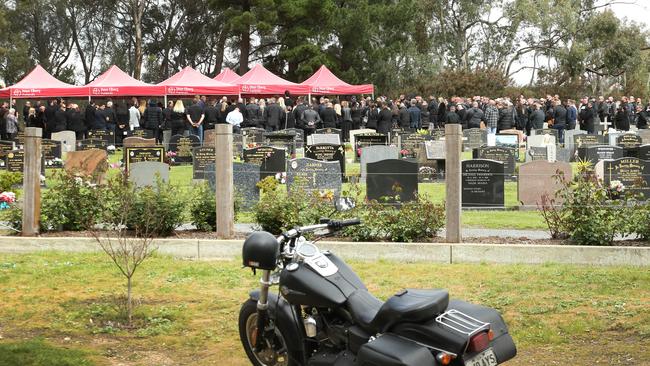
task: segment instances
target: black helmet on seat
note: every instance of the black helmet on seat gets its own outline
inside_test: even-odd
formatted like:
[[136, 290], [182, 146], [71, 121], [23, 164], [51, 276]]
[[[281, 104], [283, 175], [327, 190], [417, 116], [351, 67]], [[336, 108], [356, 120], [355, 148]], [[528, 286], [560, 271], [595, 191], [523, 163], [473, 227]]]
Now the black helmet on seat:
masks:
[[264, 270], [274, 270], [277, 265], [277, 258], [279, 254], [279, 245], [277, 239], [270, 233], [263, 231], [258, 231], [250, 234], [244, 242], [242, 254], [244, 266]]

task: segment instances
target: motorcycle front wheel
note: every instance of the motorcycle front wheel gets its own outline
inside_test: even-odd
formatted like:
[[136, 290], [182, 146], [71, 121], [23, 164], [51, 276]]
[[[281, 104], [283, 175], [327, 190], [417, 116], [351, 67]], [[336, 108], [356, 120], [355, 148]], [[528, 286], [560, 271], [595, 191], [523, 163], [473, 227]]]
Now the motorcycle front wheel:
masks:
[[241, 306], [239, 317], [239, 328], [240, 338], [246, 353], [253, 365], [258, 366], [300, 366], [291, 356], [292, 350], [288, 349], [286, 340], [292, 335], [282, 331], [282, 324], [277, 324], [273, 318], [268, 319], [274, 326], [274, 333], [271, 339], [264, 339], [265, 346], [263, 350], [258, 352], [255, 351], [255, 344], [257, 337], [261, 335], [257, 327], [257, 302], [253, 300], [248, 300]]

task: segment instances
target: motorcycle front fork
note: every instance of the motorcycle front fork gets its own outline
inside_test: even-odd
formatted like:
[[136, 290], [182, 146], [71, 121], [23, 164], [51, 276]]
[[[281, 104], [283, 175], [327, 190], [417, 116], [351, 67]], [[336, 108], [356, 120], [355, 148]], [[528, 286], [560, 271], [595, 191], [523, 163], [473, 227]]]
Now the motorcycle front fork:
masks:
[[262, 351], [264, 347], [264, 335], [267, 324], [268, 316], [268, 295], [271, 284], [270, 275], [272, 271], [266, 270], [262, 270], [262, 277], [260, 281], [260, 292], [257, 304], [257, 333], [255, 349], [258, 352]]

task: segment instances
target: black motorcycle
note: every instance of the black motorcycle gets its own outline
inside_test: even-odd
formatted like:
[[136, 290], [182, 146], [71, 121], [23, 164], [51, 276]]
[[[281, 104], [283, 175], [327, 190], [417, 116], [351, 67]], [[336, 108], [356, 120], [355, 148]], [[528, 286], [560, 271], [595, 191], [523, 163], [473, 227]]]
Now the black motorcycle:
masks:
[[[255, 366], [355, 366], [415, 366], [448, 365], [489, 366], [500, 364], [516, 356], [516, 347], [500, 314], [493, 309], [457, 300], [450, 300], [446, 290], [401, 290], [384, 303], [370, 294], [360, 279], [344, 261], [328, 251], [321, 252], [312, 241], [306, 240], [303, 234], [324, 230], [330, 234], [347, 226], [361, 224], [358, 219], [339, 221], [323, 219], [321, 224], [292, 229], [276, 238], [268, 232], [254, 232], [245, 240], [243, 248], [243, 265], [262, 272], [261, 289], [251, 293], [250, 298], [241, 307], [239, 318], [240, 337], [249, 359]], [[269, 286], [279, 284], [279, 295], [269, 293]]]

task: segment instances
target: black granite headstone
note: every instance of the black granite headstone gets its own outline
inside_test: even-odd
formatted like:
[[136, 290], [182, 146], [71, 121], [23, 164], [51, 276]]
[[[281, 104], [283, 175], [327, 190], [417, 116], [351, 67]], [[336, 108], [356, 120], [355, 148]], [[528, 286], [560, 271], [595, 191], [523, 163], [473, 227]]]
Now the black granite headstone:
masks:
[[76, 150], [79, 151], [94, 149], [98, 149], [106, 151], [108, 146], [107, 142], [105, 140], [101, 139], [86, 139], [82, 140], [77, 140], [76, 143]]
[[185, 136], [179, 135], [175, 135], [171, 137], [169, 144], [169, 151], [176, 154], [173, 158], [175, 163], [192, 163], [192, 150], [195, 148], [200, 146], [200, 140], [198, 136], [193, 135]]
[[127, 136], [129, 137], [133, 136], [134, 137], [139, 137], [147, 139], [151, 139], [155, 137], [154, 135], [154, 131], [153, 130], [149, 130], [138, 127], [136, 127], [131, 131], [127, 131]]
[[290, 192], [296, 189], [301, 189], [310, 192], [322, 192], [331, 191], [334, 196], [339, 196], [341, 191], [342, 184], [340, 166], [337, 162], [323, 161], [306, 158], [292, 159], [288, 164], [287, 175], [287, 189]]
[[639, 148], [642, 144], [642, 139], [640, 136], [633, 134], [623, 134], [616, 139], [616, 146], [619, 146], [623, 148], [623, 156], [628, 157], [638, 157], [638, 152]]
[[464, 150], [471, 150], [482, 146], [487, 144], [487, 136], [488, 134], [486, 129], [473, 128], [469, 129], [463, 130], [463, 146]]
[[192, 161], [193, 173], [193, 179], [205, 179], [205, 173], [207, 165], [214, 163], [216, 158], [215, 147], [210, 147], [205, 146], [201, 147], [195, 147], [192, 152], [193, 162]]
[[483, 159], [474, 159], [462, 161], [462, 208], [487, 208], [504, 207], [504, 164], [498, 161]]
[[262, 180], [269, 176], [273, 176], [282, 180], [286, 177], [286, 149], [280, 149], [269, 146], [262, 146], [250, 149], [244, 149], [243, 154], [243, 160], [248, 163], [257, 164], [260, 168], [260, 180]]
[[366, 193], [368, 200], [375, 200], [383, 202], [407, 202], [415, 199], [418, 192], [418, 179], [419, 171], [417, 162], [404, 159], [388, 159], [367, 164]]
[[99, 130], [90, 130], [87, 134], [87, 138], [90, 139], [100, 140], [104, 140], [108, 146], [116, 144], [115, 143], [115, 135], [113, 131]]
[[507, 147], [502, 147], [496, 146], [494, 147], [481, 147], [475, 150], [476, 152], [474, 158], [479, 159], [495, 160], [504, 163], [504, 173], [506, 179], [515, 179], [513, 178], [515, 171], [516, 164], [515, 157], [515, 153], [514, 149]]
[[650, 144], [644, 144], [646, 145], [642, 145], [639, 147], [638, 156], [639, 154], [638, 158], [642, 160], [650, 160]]
[[63, 167], [62, 154], [62, 142], [60, 141], [46, 139], [42, 139], [41, 143], [42, 149], [43, 158], [45, 163], [45, 168], [59, 168]]
[[344, 147], [340, 145], [328, 144], [315, 144], [317, 145], [305, 146], [305, 157], [308, 158], [323, 161], [335, 161], [339, 162], [341, 169], [342, 175], [345, 175], [345, 168], [346, 164], [345, 159], [345, 151]]
[[354, 151], [356, 152], [355, 157], [358, 159], [361, 149], [364, 147], [376, 145], [388, 145], [388, 136], [384, 134], [376, 133], [365, 133], [363, 134], [359, 134], [355, 135], [355, 142]]
[[603, 145], [591, 145], [584, 148], [580, 148], [585, 150], [584, 159], [590, 162], [595, 165], [598, 161], [603, 160], [613, 160], [618, 159], [624, 157], [623, 148], [617, 146]]
[[625, 192], [629, 192], [635, 194], [643, 194], [645, 199], [650, 198], [650, 161], [629, 157], [626, 157], [618, 159], [604, 162], [604, 182], [607, 188], [610, 186], [612, 181], [620, 181], [625, 188]]
[[160, 147], [126, 147], [126, 157], [125, 166], [127, 173], [130, 169], [131, 164], [138, 162], [152, 161], [159, 162], [164, 162], [165, 154], [164, 149], [161, 145]]
[[432, 140], [430, 136], [416, 133], [411, 133], [400, 136], [400, 152], [402, 157], [409, 158], [418, 158], [419, 154], [423, 152], [425, 140], [426, 141]]
[[278, 132], [265, 133], [266, 142], [268, 145], [273, 146], [278, 148], [282, 148], [286, 149], [291, 156], [294, 156], [296, 152], [296, 146], [295, 142], [296, 136], [292, 133], [282, 132], [278, 131]]

